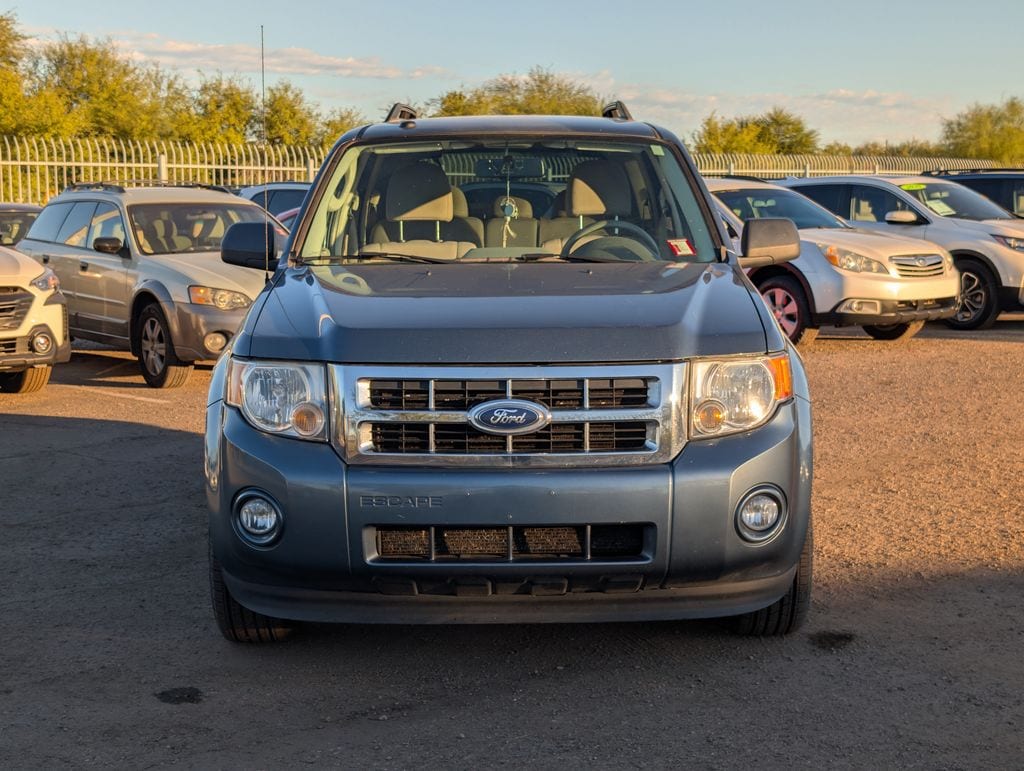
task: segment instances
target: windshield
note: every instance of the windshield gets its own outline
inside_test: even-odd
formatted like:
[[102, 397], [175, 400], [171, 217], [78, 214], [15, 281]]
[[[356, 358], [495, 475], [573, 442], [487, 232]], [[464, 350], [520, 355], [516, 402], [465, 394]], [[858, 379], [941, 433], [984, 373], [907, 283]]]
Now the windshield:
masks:
[[15, 210], [0, 212], [0, 245], [13, 245], [18, 243], [26, 234], [30, 226], [38, 216], [38, 211], [29, 211]]
[[635, 262], [639, 261], [710, 262], [717, 257], [708, 225], [681, 164], [669, 146], [655, 143], [632, 143], [544, 137], [377, 144], [349, 147], [338, 162], [315, 209], [303, 241], [294, 246], [303, 261], [420, 261], [441, 262], [552, 261]]
[[132, 205], [128, 207], [128, 215], [140, 250], [146, 255], [157, 255], [219, 251], [224, 234], [231, 225], [240, 222], [260, 222], [269, 216], [257, 205], [241, 203], [237, 204], [200, 202], [202, 203], [169, 203]]
[[758, 188], [748, 188], [726, 191], [719, 191], [714, 193], [741, 221], [764, 218], [778, 217], [791, 219], [798, 229], [813, 228], [841, 228], [848, 227], [845, 222], [830, 212], [801, 195], [784, 189]]
[[925, 205], [931, 212], [944, 217], [953, 217], [971, 220], [1004, 219], [1013, 219], [1011, 214], [980, 194], [958, 184], [945, 182], [901, 183], [899, 187]]

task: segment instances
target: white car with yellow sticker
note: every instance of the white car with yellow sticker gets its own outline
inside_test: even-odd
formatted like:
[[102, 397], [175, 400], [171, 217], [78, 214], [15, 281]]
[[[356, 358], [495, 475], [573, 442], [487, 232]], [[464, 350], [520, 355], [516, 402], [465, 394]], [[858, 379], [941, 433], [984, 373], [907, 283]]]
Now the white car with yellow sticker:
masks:
[[795, 344], [805, 345], [813, 341], [820, 326], [860, 326], [874, 339], [895, 341], [911, 339], [928, 320], [947, 319], [956, 312], [959, 279], [950, 254], [939, 246], [914, 239], [887, 236], [855, 229], [838, 217], [798, 193], [772, 184], [739, 178], [705, 179], [729, 233], [737, 240], [746, 220], [776, 217], [791, 219], [797, 226], [801, 241], [800, 258], [785, 264], [758, 267], [747, 273], [783, 330]]
[[869, 176], [832, 176], [783, 180], [779, 183], [806, 196], [860, 228], [926, 240], [940, 245], [952, 254], [961, 275], [961, 300], [956, 315], [945, 322], [958, 330], [990, 327], [1000, 312], [1024, 310], [1024, 221], [978, 193], [953, 181], [924, 176], [906, 177]]

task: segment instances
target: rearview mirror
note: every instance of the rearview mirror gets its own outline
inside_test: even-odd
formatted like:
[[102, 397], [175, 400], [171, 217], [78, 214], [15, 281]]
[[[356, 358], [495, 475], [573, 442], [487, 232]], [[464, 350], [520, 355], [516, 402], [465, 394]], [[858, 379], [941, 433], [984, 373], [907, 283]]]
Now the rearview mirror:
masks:
[[908, 210], [897, 210], [886, 213], [885, 218], [885, 222], [889, 224], [898, 224], [915, 225], [920, 224], [921, 220], [916, 213]]
[[739, 258], [739, 265], [745, 269], [783, 263], [797, 258], [800, 254], [800, 241], [798, 232], [792, 220], [784, 218], [749, 219], [744, 225], [741, 240], [741, 254]]
[[543, 159], [535, 157], [523, 157], [507, 155], [502, 158], [480, 159], [475, 163], [475, 173], [478, 178], [531, 178], [542, 177], [545, 173]]
[[231, 225], [226, 232], [221, 243], [221, 260], [226, 263], [254, 269], [274, 271], [278, 266], [276, 231], [275, 223], [269, 222], [242, 222]]
[[117, 255], [122, 251], [124, 244], [121, 239], [113, 237], [100, 237], [93, 240], [93, 249], [97, 252], [108, 254]]

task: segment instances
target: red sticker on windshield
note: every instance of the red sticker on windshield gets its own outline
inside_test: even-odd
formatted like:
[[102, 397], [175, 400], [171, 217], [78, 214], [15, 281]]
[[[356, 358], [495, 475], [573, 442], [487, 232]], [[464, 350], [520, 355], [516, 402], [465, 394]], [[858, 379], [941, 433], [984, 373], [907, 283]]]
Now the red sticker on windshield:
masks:
[[696, 253], [692, 245], [688, 239], [668, 239], [667, 243], [671, 250], [674, 256], [694, 256]]

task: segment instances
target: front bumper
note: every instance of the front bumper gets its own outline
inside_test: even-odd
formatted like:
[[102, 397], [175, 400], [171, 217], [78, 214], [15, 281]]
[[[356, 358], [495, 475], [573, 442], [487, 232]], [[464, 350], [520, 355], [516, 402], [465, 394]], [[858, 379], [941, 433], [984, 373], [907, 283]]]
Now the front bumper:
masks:
[[[630, 468], [487, 469], [347, 467], [330, 446], [266, 435], [251, 428], [237, 412], [218, 400], [207, 409], [206, 478], [212, 546], [232, 595], [247, 608], [275, 617], [299, 620], [369, 623], [469, 623], [597, 621], [709, 617], [738, 614], [770, 605], [790, 588], [807, 531], [811, 496], [811, 428], [809, 403], [800, 398], [783, 405], [768, 424], [745, 435], [689, 443], [672, 463]], [[482, 527], [625, 524], [643, 524], [648, 534], [642, 554], [630, 559], [495, 561], [382, 561], [376, 558], [370, 536], [376, 528], [438, 525]], [[785, 526], [768, 542], [756, 546], [743, 540], [735, 528], [735, 508], [752, 487], [770, 483], [783, 492], [789, 509]], [[238, 537], [232, 524], [232, 506], [239, 492], [256, 488], [269, 493], [285, 512], [281, 538], [270, 548], [252, 547]]]
[[844, 303], [838, 305], [829, 312], [819, 316], [819, 323], [823, 325], [845, 326], [854, 325], [889, 325], [921, 320], [929, 321], [949, 318], [955, 315], [959, 299], [955, 296], [937, 299], [921, 300], [879, 301], [879, 313], [862, 313], [846, 312], [839, 310]]
[[167, 314], [172, 327], [171, 331], [176, 355], [183, 360], [188, 361], [216, 359], [222, 351], [208, 350], [203, 339], [212, 332], [221, 332], [229, 342], [245, 319], [248, 308], [227, 311], [208, 306], [186, 303], [176, 303], [172, 313]]
[[[48, 366], [69, 361], [71, 353], [70, 337], [64, 332], [56, 332], [47, 325], [42, 324], [32, 327], [27, 335], [16, 337], [0, 337], [0, 372], [19, 372], [32, 367]], [[31, 344], [32, 338], [41, 333], [48, 334], [55, 343], [47, 354], [39, 354], [33, 351]]]

